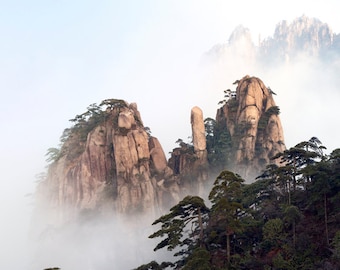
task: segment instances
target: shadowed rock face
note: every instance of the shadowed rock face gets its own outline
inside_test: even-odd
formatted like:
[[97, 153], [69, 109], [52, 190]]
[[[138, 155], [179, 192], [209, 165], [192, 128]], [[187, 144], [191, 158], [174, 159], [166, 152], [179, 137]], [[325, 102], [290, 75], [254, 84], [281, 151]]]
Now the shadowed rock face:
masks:
[[272, 91], [265, 86], [261, 80], [255, 77], [244, 76], [238, 83], [236, 91], [236, 96], [228, 100], [225, 105], [218, 110], [216, 120], [218, 125], [227, 129], [231, 136], [233, 147], [231, 155], [233, 163], [234, 170], [246, 179], [251, 179], [259, 175], [264, 166], [272, 161], [269, 159], [276, 154], [285, 150], [283, 131], [278, 114], [278, 108], [275, 104]]

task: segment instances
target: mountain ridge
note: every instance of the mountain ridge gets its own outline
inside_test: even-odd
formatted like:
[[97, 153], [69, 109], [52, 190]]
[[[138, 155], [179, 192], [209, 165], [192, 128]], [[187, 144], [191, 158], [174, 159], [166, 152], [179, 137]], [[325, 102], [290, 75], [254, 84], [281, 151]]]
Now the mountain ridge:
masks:
[[251, 36], [251, 31], [242, 25], [236, 27], [229, 37], [228, 42], [223, 44], [215, 45], [204, 55], [204, 61], [211, 59], [223, 58], [223, 55], [231, 51], [248, 59], [255, 58], [257, 62], [263, 64], [273, 62], [277, 64], [281, 62], [293, 61], [300, 53], [309, 56], [321, 56], [328, 61], [332, 61], [332, 56], [336, 55], [339, 56], [340, 46], [340, 33], [334, 33], [329, 25], [316, 18], [310, 17], [303, 15], [290, 22], [283, 20], [276, 25], [273, 35], [259, 40], [256, 46]]
[[100, 211], [107, 209], [116, 215], [138, 215], [147, 213], [155, 216], [188, 194], [197, 194], [204, 197], [211, 180], [217, 172], [226, 168], [233, 169], [249, 181], [253, 181], [270, 162], [270, 158], [285, 149], [283, 131], [278, 114], [279, 110], [275, 103], [271, 92], [259, 78], [246, 76], [239, 80], [234, 94], [225, 97], [222, 107], [217, 111], [216, 120], [204, 120], [202, 111], [198, 106], [191, 108], [192, 145], [179, 140], [179, 146], [172, 151], [168, 161], [159, 142], [144, 125], [136, 104], [117, 99], [105, 99], [100, 105], [92, 104], [88, 107], [88, 111], [70, 120], [75, 124], [70, 129], [66, 129], [62, 137], [63, 144], [57, 155], [53, 152], [47, 178], [39, 184], [38, 191], [46, 209], [52, 209], [56, 211], [47, 211], [54, 224], [60, 224], [78, 217], [86, 208]]

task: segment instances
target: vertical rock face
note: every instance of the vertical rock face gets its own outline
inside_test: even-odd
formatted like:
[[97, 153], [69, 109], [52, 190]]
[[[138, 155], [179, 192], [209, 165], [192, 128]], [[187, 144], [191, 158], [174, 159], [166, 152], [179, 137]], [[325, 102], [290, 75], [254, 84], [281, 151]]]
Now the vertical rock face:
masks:
[[[89, 111], [71, 120], [76, 123], [64, 136], [64, 142], [59, 155], [49, 167], [47, 179], [41, 183], [38, 189], [40, 197], [44, 197], [50, 215], [49, 220], [55, 223], [64, 222], [80, 215], [85, 210], [109, 209], [116, 214], [124, 214], [151, 213], [155, 216], [159, 215], [159, 210], [173, 205], [188, 194], [197, 194], [201, 196], [210, 188], [204, 187], [207, 183], [209, 170], [216, 170], [215, 162], [219, 162], [224, 159], [216, 159], [216, 155], [228, 155], [229, 167], [246, 179], [254, 179], [267, 164], [271, 162], [270, 158], [285, 149], [282, 128], [278, 114], [279, 110], [274, 101], [272, 91], [266, 87], [260, 79], [247, 76], [238, 81], [236, 92], [229, 96], [229, 100], [217, 111], [216, 125], [228, 135], [214, 138], [215, 142], [224, 140], [224, 144], [217, 144], [213, 150], [209, 149], [209, 154], [215, 155], [215, 159], [208, 159], [207, 140], [202, 110], [198, 107], [191, 108], [192, 145], [180, 141], [180, 147], [174, 149], [168, 162], [161, 145], [157, 138], [151, 136], [144, 127], [136, 104], [129, 104], [121, 100], [106, 100], [99, 106], [106, 105], [106, 109], [96, 106], [89, 107]], [[228, 153], [219, 150], [228, 144]]]
[[157, 138], [150, 136], [144, 127], [136, 104], [129, 104], [121, 100], [106, 100], [107, 109], [103, 110], [95, 107], [74, 119], [75, 124], [68, 132], [59, 156], [49, 167], [47, 179], [38, 188], [40, 197], [44, 197], [44, 203], [47, 203], [50, 216], [49, 221], [56, 223], [74, 219], [85, 211], [109, 209], [116, 214], [143, 214], [150, 213], [157, 216], [163, 207], [167, 208], [177, 202], [191, 191], [202, 194], [204, 184], [207, 179], [207, 156], [205, 132], [202, 110], [195, 106], [191, 113], [191, 120], [194, 146], [182, 144], [180, 148], [174, 150], [168, 164], [162, 147]]
[[180, 193], [184, 194], [190, 191], [203, 196], [204, 190], [204, 186], [208, 178], [208, 165], [205, 130], [202, 110], [198, 106], [191, 109], [191, 117], [192, 135], [193, 145], [191, 145], [181, 142], [180, 147], [174, 149], [169, 160], [169, 166], [174, 173], [174, 179], [178, 182], [182, 192]]
[[194, 149], [196, 152], [199, 151], [205, 151], [206, 149], [206, 143], [205, 130], [203, 117], [203, 113], [201, 109], [196, 106], [192, 108], [191, 113], [192, 136], [193, 140]]
[[285, 150], [283, 132], [279, 116], [279, 110], [274, 101], [273, 96], [273, 92], [265, 86], [261, 80], [255, 77], [244, 76], [238, 83], [236, 91], [236, 96], [229, 99], [223, 107], [218, 110], [216, 120], [218, 125], [227, 129], [231, 137], [233, 146], [231, 155], [234, 163], [234, 169], [242, 176], [248, 180], [257, 176], [265, 166], [271, 162], [270, 158], [276, 154]]
[[[102, 206], [103, 202], [110, 202], [112, 210], [118, 213], [156, 213], [161, 206], [158, 202], [162, 200], [159, 181], [163, 181], [173, 173], [167, 165], [163, 150], [157, 139], [149, 136], [143, 126], [136, 104], [128, 105], [125, 101], [114, 100], [113, 105], [104, 112], [93, 114], [86, 123], [80, 122], [73, 128], [71, 133], [61, 149], [63, 155], [50, 166], [46, 182], [41, 185], [39, 193], [43, 193], [52, 208], [57, 209], [55, 219], [64, 221], [77, 215], [84, 209], [94, 209]], [[98, 118], [97, 123], [93, 128], [88, 128], [94, 116]], [[86, 140], [81, 141], [84, 136]]]
[[205, 129], [203, 115], [203, 111], [198, 107], [196, 106], [191, 109], [191, 117], [192, 135], [194, 150], [196, 157], [194, 164], [193, 171], [197, 172], [198, 192], [201, 196], [204, 192], [204, 184], [208, 178], [207, 168], [208, 164], [207, 156], [206, 141]]

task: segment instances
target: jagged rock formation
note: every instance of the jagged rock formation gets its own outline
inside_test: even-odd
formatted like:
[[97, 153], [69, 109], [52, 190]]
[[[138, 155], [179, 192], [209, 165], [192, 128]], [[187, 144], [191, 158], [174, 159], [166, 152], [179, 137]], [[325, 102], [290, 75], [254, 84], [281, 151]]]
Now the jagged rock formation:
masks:
[[182, 193], [186, 195], [190, 191], [203, 196], [205, 189], [205, 185], [208, 179], [208, 165], [206, 145], [205, 129], [202, 110], [197, 106], [191, 109], [191, 119], [192, 133], [193, 145], [187, 144], [183, 142], [180, 142], [180, 147], [176, 148], [172, 151], [171, 156], [168, 163], [170, 168], [172, 168], [174, 174], [174, 178], [180, 185]]
[[[227, 43], [214, 45], [206, 54], [204, 58], [203, 57], [204, 62], [210, 63], [215, 61], [224, 63], [228, 59], [233, 56], [237, 56], [240, 62], [245, 61], [248, 63], [254, 61], [256, 56], [256, 49], [255, 45], [252, 40], [251, 34], [249, 29], [241, 25], [238, 25], [231, 34], [229, 38]], [[237, 63], [233, 63], [234, 66]]]
[[[59, 154], [49, 167], [47, 179], [38, 186], [38, 194], [45, 204], [47, 209], [52, 209], [56, 211], [48, 211], [51, 215], [48, 219], [56, 223], [75, 218], [85, 209], [108, 209], [115, 214], [142, 213], [140, 214], [150, 213], [157, 216], [162, 208], [167, 208], [175, 203], [192, 190], [199, 193], [203, 192], [203, 184], [207, 177], [207, 158], [203, 117], [202, 111], [197, 107], [193, 108], [192, 115], [192, 128], [195, 147], [187, 145], [173, 151], [172, 156], [168, 165], [163, 149], [157, 138], [151, 136], [144, 127], [136, 103], [129, 104], [122, 100], [104, 100], [100, 106], [94, 105], [89, 107], [89, 111], [72, 119], [75, 124], [71, 129], [67, 129], [63, 139], [64, 143]], [[104, 110], [100, 107], [107, 106]]]
[[232, 97], [217, 111], [216, 122], [217, 126], [221, 129], [225, 129], [230, 135], [232, 146], [227, 154], [230, 155], [230, 166], [243, 177], [249, 180], [253, 180], [267, 164], [271, 163], [270, 158], [276, 154], [285, 150], [283, 131], [279, 117], [279, 109], [275, 104], [271, 90], [267, 88], [261, 80], [255, 77], [246, 76], [237, 82], [236, 95]]
[[93, 209], [100, 206], [103, 201], [110, 204], [115, 213], [144, 212], [155, 213], [161, 205], [162, 197], [161, 188], [166, 178], [173, 174], [167, 164], [164, 152], [157, 139], [148, 135], [142, 123], [136, 104], [129, 104], [121, 100], [108, 100], [104, 103], [108, 106], [104, 112], [98, 108], [77, 117], [77, 123], [71, 130], [61, 150], [60, 156], [50, 165], [47, 179], [40, 188], [52, 208], [57, 208], [59, 215], [56, 220], [66, 220], [73, 217], [83, 209]]
[[259, 58], [265, 61], [269, 59], [279, 59], [289, 61], [302, 53], [309, 56], [317, 56], [321, 54], [325, 54], [326, 52], [334, 49], [334, 34], [328, 25], [315, 18], [310, 18], [306, 16], [302, 16], [289, 23], [286, 21], [281, 21], [276, 27], [274, 36], [263, 40], [260, 45], [260, 54]]
[[264, 67], [272, 66], [279, 63], [293, 61], [301, 56], [308, 57], [317, 57], [321, 56], [320, 59], [324, 61], [332, 61], [335, 55], [339, 56], [340, 46], [340, 34], [334, 33], [328, 25], [315, 18], [311, 18], [306, 16], [302, 16], [290, 22], [284, 21], [279, 22], [276, 27], [273, 35], [261, 40], [259, 37], [259, 44], [256, 46], [252, 41], [249, 29], [242, 26], [237, 26], [230, 36], [227, 43], [213, 46], [213, 48], [207, 52], [204, 58], [205, 62], [212, 62], [223, 63], [228, 62], [237, 55], [237, 59], [245, 60], [247, 64], [254, 63], [260, 64]]
[[[168, 162], [158, 138], [151, 136], [148, 129], [144, 127], [136, 104], [113, 99], [103, 101], [101, 105], [91, 105], [87, 112], [72, 119], [75, 125], [63, 134], [63, 144], [59, 154], [54, 157], [54, 161], [49, 167], [47, 179], [41, 183], [38, 189], [40, 196], [44, 198], [48, 209], [55, 209], [55, 216], [49, 219], [55, 222], [68, 220], [78, 216], [84, 210], [96, 210], [105, 209], [117, 214], [151, 213], [156, 217], [162, 209], [166, 209], [188, 194], [197, 194], [204, 197], [209, 174], [217, 168], [214, 160], [208, 159], [209, 155], [222, 156], [222, 166], [217, 169], [232, 169], [248, 180], [253, 180], [270, 161], [271, 157], [285, 149], [282, 128], [278, 115], [279, 111], [273, 99], [271, 90], [266, 87], [260, 79], [247, 76], [239, 80], [236, 91], [217, 112], [216, 125], [219, 131], [215, 135], [214, 141], [222, 141], [222, 145], [217, 143], [213, 148], [207, 146], [207, 134], [202, 109], [195, 107], [191, 109], [192, 145], [179, 141], [180, 147], [174, 149]], [[229, 136], [219, 136], [223, 133]]]
[[192, 130], [193, 144], [195, 152], [206, 151], [206, 142], [205, 129], [202, 110], [198, 107], [197, 106], [191, 109], [191, 120]]

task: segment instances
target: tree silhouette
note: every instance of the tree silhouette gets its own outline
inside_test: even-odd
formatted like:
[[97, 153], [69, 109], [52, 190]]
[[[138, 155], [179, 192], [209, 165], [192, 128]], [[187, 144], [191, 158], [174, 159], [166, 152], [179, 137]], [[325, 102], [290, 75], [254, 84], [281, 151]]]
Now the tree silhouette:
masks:
[[217, 225], [223, 224], [224, 228], [224, 233], [226, 236], [226, 256], [227, 262], [229, 265], [231, 256], [230, 239], [231, 235], [233, 235], [237, 232], [240, 232], [242, 229], [241, 223], [239, 219], [239, 215], [243, 208], [242, 204], [240, 203], [240, 199], [242, 194], [242, 190], [241, 188], [244, 181], [240, 176], [229, 171], [226, 170], [221, 172], [215, 181], [212, 189], [209, 195], [209, 199], [212, 203], [211, 211], [211, 215], [213, 219], [211, 222]]
[[205, 205], [203, 199], [197, 196], [186, 196], [184, 199], [170, 209], [170, 213], [162, 216], [158, 219], [154, 221], [152, 225], [161, 224], [161, 229], [160, 229], [148, 237], [150, 238], [165, 237], [154, 249], [155, 251], [165, 247], [170, 251], [171, 251], [178, 247], [181, 249], [173, 255], [183, 257], [176, 264], [181, 264], [184, 259], [197, 247], [203, 247], [204, 226], [203, 225], [206, 219], [209, 210]]

